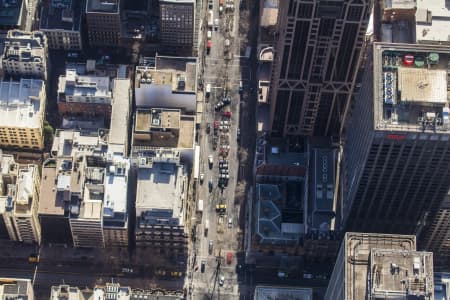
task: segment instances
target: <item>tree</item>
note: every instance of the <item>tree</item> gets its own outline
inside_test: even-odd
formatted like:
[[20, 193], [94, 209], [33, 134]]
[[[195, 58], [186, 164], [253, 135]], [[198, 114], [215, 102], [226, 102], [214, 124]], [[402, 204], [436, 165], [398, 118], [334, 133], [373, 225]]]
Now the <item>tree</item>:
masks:
[[54, 134], [54, 129], [45, 119], [43, 128], [44, 142], [44, 146], [46, 150], [49, 150], [51, 147], [53, 142]]

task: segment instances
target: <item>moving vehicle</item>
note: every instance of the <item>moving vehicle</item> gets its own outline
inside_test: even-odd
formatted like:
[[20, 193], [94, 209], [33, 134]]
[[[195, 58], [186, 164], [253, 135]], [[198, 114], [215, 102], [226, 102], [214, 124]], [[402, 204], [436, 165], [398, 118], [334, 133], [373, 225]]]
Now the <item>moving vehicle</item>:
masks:
[[210, 40], [207, 41], [207, 47], [206, 45], [207, 51], [207, 55], [211, 54], [210, 53], [210, 52], [212, 45], [212, 41]]
[[211, 193], [213, 189], [213, 181], [211, 178], [208, 183], [209, 192]]
[[209, 220], [207, 220], [205, 221], [204, 232], [204, 233], [205, 238], [208, 234], [209, 226]]
[[204, 180], [204, 175], [202, 172], [200, 175], [200, 184], [203, 184]]
[[208, 27], [212, 27], [213, 25], [213, 20], [214, 20], [213, 16], [213, 12], [214, 11], [210, 10], [208, 12]]
[[209, 82], [206, 86], [206, 97], [209, 97], [211, 92], [211, 85]]
[[219, 27], [219, 19], [216, 18], [214, 21], [214, 30], [217, 31]]
[[219, 285], [222, 286], [224, 285], [224, 276], [222, 276], [224, 275], [220, 276], [219, 281]]
[[33, 253], [29, 255], [28, 260], [29, 263], [39, 263], [40, 260], [38, 255], [34, 253]]
[[243, 91], [243, 84], [242, 79], [239, 83], [239, 92], [242, 93]]
[[232, 218], [229, 218], [228, 221], [228, 228], [232, 228], [233, 223]]
[[226, 260], [227, 264], [231, 264], [233, 255], [231, 252], [228, 252], [226, 256]]
[[211, 240], [209, 241], [208, 250], [209, 254], [212, 254], [213, 250], [214, 244], [213, 240]]
[[207, 32], [207, 38], [209, 41], [212, 37], [212, 32], [213, 31], [209, 30]]
[[206, 262], [207, 261], [203, 260], [201, 262], [201, 266], [200, 270], [201, 268], [201, 273], [204, 273], [205, 271]]
[[209, 169], [212, 169], [213, 167], [213, 155], [209, 155], [208, 157], [208, 161]]

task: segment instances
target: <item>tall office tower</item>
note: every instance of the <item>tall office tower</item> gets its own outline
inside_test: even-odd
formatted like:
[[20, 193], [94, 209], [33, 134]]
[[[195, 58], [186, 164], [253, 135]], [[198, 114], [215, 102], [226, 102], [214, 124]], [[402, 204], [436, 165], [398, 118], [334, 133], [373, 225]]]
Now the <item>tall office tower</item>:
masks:
[[194, 44], [195, 5], [195, 0], [160, 0], [160, 14], [161, 28], [160, 32], [161, 36], [161, 46], [181, 54], [191, 55]]
[[450, 134], [448, 89], [450, 81], [448, 75], [450, 47], [435, 45], [376, 43], [369, 53], [367, 64], [368, 68], [364, 75], [362, 86], [347, 126], [344, 147], [344, 168], [343, 185], [342, 220], [348, 231], [355, 231], [412, 234], [425, 233], [437, 213], [449, 189], [450, 177]]
[[298, 135], [339, 135], [354, 87], [361, 54], [372, 5], [372, 0], [335, 0], [329, 1], [315, 0], [285, 0], [279, 2], [277, 39], [275, 43], [275, 56], [272, 74], [269, 99], [271, 107], [270, 112], [271, 133], [275, 136]]
[[433, 284], [433, 252], [417, 252], [415, 236], [407, 235], [394, 235], [359, 233], [347, 232], [341, 246], [325, 296], [324, 300], [350, 300], [373, 299], [415, 299], [432, 300], [434, 291]]
[[93, 47], [98, 46], [106, 46], [113, 47], [119, 45], [121, 23], [120, 16], [120, 0], [86, 0], [86, 20], [87, 24], [89, 45]]

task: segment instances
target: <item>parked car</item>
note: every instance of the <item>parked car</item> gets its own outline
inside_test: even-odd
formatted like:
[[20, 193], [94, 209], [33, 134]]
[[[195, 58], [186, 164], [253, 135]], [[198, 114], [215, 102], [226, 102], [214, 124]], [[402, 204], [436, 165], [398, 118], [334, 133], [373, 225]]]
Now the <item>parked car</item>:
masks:
[[213, 155], [209, 155], [208, 157], [208, 161], [209, 169], [212, 169], [213, 167]]
[[208, 250], [209, 254], [212, 254], [213, 250], [214, 244], [213, 240], [211, 240], [209, 241]]
[[219, 281], [219, 285], [222, 286], [224, 285], [224, 276], [220, 276]]
[[210, 194], [212, 192], [213, 188], [213, 181], [211, 178], [208, 183], [208, 187]]
[[203, 184], [204, 180], [204, 175], [202, 172], [200, 175], [200, 184]]
[[228, 228], [232, 228], [233, 223], [232, 218], [229, 218], [228, 221]]

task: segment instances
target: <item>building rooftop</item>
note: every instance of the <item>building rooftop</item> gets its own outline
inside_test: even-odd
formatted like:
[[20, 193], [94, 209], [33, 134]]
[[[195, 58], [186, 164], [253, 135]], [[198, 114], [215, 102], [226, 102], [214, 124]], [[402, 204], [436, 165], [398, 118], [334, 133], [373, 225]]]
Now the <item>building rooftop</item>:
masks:
[[450, 48], [441, 46], [374, 43], [374, 121], [376, 130], [386, 131], [431, 132], [448, 134], [450, 129], [449, 118], [449, 96], [448, 87], [450, 83], [447, 73], [450, 62]]
[[18, 27], [24, 22], [23, 17], [27, 15], [22, 13], [24, 9], [26, 9], [25, 1], [21, 0], [0, 0], [0, 26], [13, 27]]
[[435, 272], [434, 275], [434, 295], [436, 300], [445, 300], [450, 299], [450, 273]]
[[33, 297], [34, 292], [33, 291], [30, 279], [24, 279], [4, 278], [0, 278], [0, 299], [9, 300], [9, 299], [14, 300], [22, 300], [35, 299], [33, 298], [29, 298], [30, 296]]
[[50, 300], [87, 300], [83, 295], [83, 294], [78, 287], [72, 287], [68, 285], [60, 285], [58, 286], [53, 286], [51, 287], [51, 291]]
[[372, 298], [397, 299], [407, 297], [407, 299], [428, 300], [434, 299], [433, 294], [434, 290], [433, 285], [433, 254], [430, 252], [424, 252], [384, 249], [372, 249], [370, 256], [369, 279], [369, 292]]
[[154, 162], [151, 168], [143, 167], [145, 168], [140, 167], [138, 171], [136, 206], [136, 216], [137, 216], [146, 211], [157, 210], [168, 212], [172, 218], [178, 219], [181, 225], [183, 222], [183, 211], [182, 209], [185, 186], [185, 175], [183, 166], [171, 163]]
[[55, 133], [51, 153], [52, 157], [75, 157], [76, 154], [103, 154], [107, 152], [108, 132], [106, 129], [90, 130], [59, 129], [58, 129]]
[[264, 0], [264, 4], [263, 8], [260, 22], [260, 26], [263, 27], [273, 26], [277, 25], [278, 14], [279, 6], [279, 0]]
[[289, 243], [295, 244], [298, 240], [300, 236], [304, 234], [304, 183], [291, 182], [280, 184], [257, 184], [256, 191], [257, 198], [256, 209], [257, 213], [256, 228], [256, 233], [259, 237], [259, 244], [281, 244], [285, 245]]
[[20, 79], [20, 81], [0, 81], [0, 113], [2, 117], [0, 119], [0, 126], [3, 127], [39, 128], [42, 126], [45, 103], [46, 99], [42, 97], [45, 95], [44, 84], [43, 80], [27, 79]]
[[311, 162], [312, 184], [310, 184], [312, 198], [312, 202], [309, 206], [311, 210], [311, 221], [310, 228], [328, 234], [329, 231], [334, 229], [334, 224], [335, 208], [334, 202], [335, 198], [336, 162], [336, 150], [329, 148], [316, 148], [312, 150]]
[[125, 223], [127, 210], [128, 175], [130, 166], [129, 160], [120, 156], [111, 156], [107, 164], [106, 173], [104, 180], [104, 192], [103, 215], [104, 220], [115, 221]]
[[135, 82], [136, 105], [139, 107], [154, 107], [177, 108], [191, 112], [195, 112], [196, 106], [196, 84], [197, 60], [194, 58], [170, 57], [157, 56], [153, 66], [141, 65], [136, 67]]
[[92, 12], [93, 13], [119, 13], [120, 1], [121, 0], [87, 0], [86, 11], [88, 13]]
[[109, 135], [109, 148], [113, 145], [121, 146], [121, 153], [126, 155], [128, 140], [128, 127], [130, 112], [131, 98], [130, 100], [131, 94], [130, 93], [131, 83], [129, 79], [114, 79], [113, 97], [112, 106], [111, 121], [111, 125]]
[[[56, 189], [58, 180], [59, 179], [60, 186], [64, 184], [60, 180], [68, 177], [59, 177], [59, 170], [64, 161], [51, 159], [44, 162], [42, 169], [42, 174], [40, 190], [40, 196], [38, 214], [41, 215], [53, 215], [64, 216], [66, 210], [68, 206], [64, 200], [64, 190], [68, 189], [64, 189], [61, 191]], [[69, 170], [65, 171], [69, 176]], [[64, 185], [67, 186], [69, 183], [66, 182]], [[66, 194], [68, 198], [68, 190]]]
[[431, 1], [427, 0], [416, 0], [417, 4], [416, 19], [416, 39], [418, 43], [437, 43], [442, 42], [446, 44], [450, 43], [450, 37], [448, 29], [450, 17], [450, 7], [447, 0], [435, 0]]
[[266, 286], [255, 286], [254, 300], [274, 300], [272, 299], [281, 300], [312, 300], [313, 293], [312, 288], [290, 287]]
[[403, 251], [406, 255], [416, 251], [416, 241], [415, 236], [401, 235], [358, 233], [347, 232], [341, 245], [340, 255], [344, 252], [345, 272], [345, 291], [346, 299], [366, 299], [368, 288], [368, 272], [370, 269], [370, 257], [372, 249], [378, 249], [399, 250]]
[[6, 39], [4, 43], [5, 44], [3, 56], [3, 60], [9, 59], [14, 61], [33, 62], [43, 62], [47, 54], [46, 51], [46, 38], [43, 32], [37, 31], [30, 32], [26, 31], [16, 30], [10, 30], [7, 34]]
[[34, 188], [35, 190], [34, 182], [37, 170], [37, 166], [29, 165], [27, 167], [23, 167], [19, 168], [19, 172], [16, 184], [17, 188], [16, 195], [14, 211], [16, 215], [30, 215], [32, 211], [32, 206], [37, 205], [34, 201], [36, 201], [35, 197]]
[[195, 116], [191, 115], [181, 115], [181, 111], [177, 109], [152, 108], [154, 109], [137, 109], [133, 137], [133, 146], [163, 147], [180, 148], [193, 148], [194, 144], [194, 140]]
[[47, 5], [43, 4], [41, 12], [40, 25], [39, 24], [40, 30], [57, 30], [76, 31], [80, 31], [81, 19], [81, 2], [74, 0], [51, 0]]
[[[78, 75], [76, 69], [66, 69], [66, 74], [59, 77], [58, 86], [58, 102], [63, 102], [67, 101], [78, 102], [78, 97], [91, 97], [90, 102], [96, 102], [110, 104], [112, 95], [109, 77], [105, 76]], [[67, 97], [73, 97], [73, 99], [67, 99]]]

